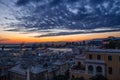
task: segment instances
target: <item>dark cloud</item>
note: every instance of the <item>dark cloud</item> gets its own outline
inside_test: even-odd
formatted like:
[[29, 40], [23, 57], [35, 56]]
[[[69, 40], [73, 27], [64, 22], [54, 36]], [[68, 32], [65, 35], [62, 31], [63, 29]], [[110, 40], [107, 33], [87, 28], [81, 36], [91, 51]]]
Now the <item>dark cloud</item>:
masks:
[[64, 0], [52, 0], [50, 4], [53, 5], [57, 5], [63, 1]]
[[[4, 31], [17, 32], [21, 33], [22, 34], [28, 34], [34, 32], [35, 32], [39, 31], [35, 28], [21, 28], [15, 27], [17, 28], [13, 28], [5, 29]], [[47, 30], [47, 32], [48, 32], [48, 31]]]
[[[14, 23], [8, 24], [13, 27], [17, 27], [19, 29], [11, 29], [6, 31], [19, 31], [20, 28], [25, 28], [26, 32], [41, 31], [48, 31], [45, 33], [49, 33], [48, 32], [51, 34], [47, 35], [41, 35], [44, 36], [50, 36], [63, 35], [67, 35], [83, 33], [85, 32], [61, 32], [53, 34], [52, 32], [50, 33], [49, 31], [51, 29], [57, 29], [78, 30], [85, 30], [87, 31], [92, 33], [96, 32], [101, 32], [116, 31], [116, 27], [119, 31], [120, 27], [120, 0], [17, 0], [16, 5], [18, 5], [14, 7], [21, 9], [17, 12], [21, 13], [21, 15], [14, 15], [16, 20], [19, 21]], [[94, 31], [94, 29], [101, 28], [103, 27], [106, 28], [113, 28], [112, 30], [98, 31]], [[9, 19], [11, 18], [5, 17], [5, 19]]]
[[104, 2], [105, 1], [107, 0], [90, 0], [91, 3], [95, 5], [96, 4], [100, 4]]
[[61, 36], [68, 35], [79, 34], [83, 34], [94, 33], [98, 33], [109, 32], [120, 31], [120, 29], [112, 29], [106, 30], [108, 29], [100, 30], [92, 30], [92, 29], [88, 31], [84, 31], [83, 29], [83, 31], [69, 32], [64, 32], [54, 33], [50, 33], [41, 35], [33, 36], [36, 38], [44, 37], [57, 36]]
[[84, 32], [61, 32], [59, 33], [52, 33], [43, 35], [37, 36], [33, 36], [36, 38], [44, 37], [57, 36], [69, 35], [74, 34], [80, 34]]
[[57, 5], [61, 3], [67, 2], [70, 3], [80, 1], [78, 0], [17, 0], [16, 5], [20, 6], [24, 6], [25, 5], [30, 3], [28, 2], [36, 2], [45, 1], [49, 1], [49, 4], [53, 6]]
[[78, 0], [68, 0], [68, 2], [76, 2], [80, 0]]
[[17, 32], [21, 30], [18, 29], [8, 29], [4, 31], [8, 31]]
[[16, 3], [16, 5], [20, 6], [28, 4], [30, 1], [31, 0], [18, 0]]
[[30, 3], [31, 2], [39, 2], [43, 0], [17, 0], [16, 5], [19, 6], [23, 6]]
[[4, 17], [4, 19], [9, 20], [14, 20], [14, 19], [6, 17]]

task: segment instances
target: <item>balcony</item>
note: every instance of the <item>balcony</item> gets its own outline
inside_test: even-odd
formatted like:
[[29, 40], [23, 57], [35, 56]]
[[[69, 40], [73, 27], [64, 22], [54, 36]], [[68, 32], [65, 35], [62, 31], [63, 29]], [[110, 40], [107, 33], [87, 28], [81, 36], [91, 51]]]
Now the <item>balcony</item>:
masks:
[[77, 74], [81, 73], [85, 73], [85, 67], [82, 65], [74, 65], [71, 69], [70, 71], [73, 73]]
[[97, 64], [105, 64], [105, 61], [101, 60], [92, 60], [86, 59], [85, 63], [86, 61], [86, 63]]
[[84, 53], [83, 55], [79, 55], [75, 56], [75, 59], [78, 60], [85, 60], [85, 58]]

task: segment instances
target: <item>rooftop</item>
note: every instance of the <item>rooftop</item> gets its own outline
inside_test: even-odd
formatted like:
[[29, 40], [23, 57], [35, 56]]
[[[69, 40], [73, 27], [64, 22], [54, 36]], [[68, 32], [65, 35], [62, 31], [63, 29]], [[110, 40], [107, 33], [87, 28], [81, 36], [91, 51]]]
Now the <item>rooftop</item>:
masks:
[[47, 70], [40, 66], [35, 66], [31, 68], [31, 72], [35, 74], [36, 74], [47, 71]]
[[65, 64], [65, 62], [58, 61], [52, 64], [60, 66]]
[[103, 52], [104, 53], [120, 53], [120, 49], [90, 49], [86, 52], [95, 52], [99, 53]]
[[18, 65], [14, 67], [9, 70], [9, 71], [20, 74], [25, 75], [26, 75], [26, 69], [21, 68], [20, 65]]

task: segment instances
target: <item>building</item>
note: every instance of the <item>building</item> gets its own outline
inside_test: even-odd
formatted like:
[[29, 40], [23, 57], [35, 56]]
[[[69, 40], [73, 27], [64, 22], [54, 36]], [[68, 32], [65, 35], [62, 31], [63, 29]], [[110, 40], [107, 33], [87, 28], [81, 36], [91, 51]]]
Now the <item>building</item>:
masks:
[[0, 50], [0, 80], [56, 80], [56, 77], [60, 75], [66, 75], [66, 72], [69, 72], [69, 69], [74, 63], [75, 62], [74, 59], [75, 54], [72, 53], [72, 49], [70, 48], [51, 48], [52, 49], [51, 51], [49, 47], [48, 49], [46, 48], [34, 48], [34, 46], [33, 45], [34, 50], [33, 48], [32, 50], [30, 46], [25, 46], [21, 44], [21, 46], [15, 46], [11, 45], [7, 47], [3, 50]]
[[2, 51], [1, 49], [0, 52], [0, 80], [8, 80], [8, 70], [14, 66], [16, 64], [15, 60], [16, 59], [12, 56], [11, 51], [7, 50]]
[[7, 80], [8, 76], [6, 75], [8, 75], [7, 68], [8, 70], [8, 66], [0, 66], [0, 80]]
[[56, 71], [56, 75], [65, 75], [65, 73], [68, 69], [68, 64], [65, 62], [58, 61], [54, 63], [53, 64], [53, 65], [59, 68], [57, 72]]
[[70, 71], [70, 77], [73, 78], [78, 78], [83, 77], [86, 79], [84, 80], [88, 80], [91, 77], [97, 75], [101, 75], [105, 76], [108, 80], [120, 80], [120, 75], [119, 77], [120, 73], [120, 50], [104, 49], [88, 49], [90, 50], [86, 51], [84, 56], [78, 56], [74, 59], [76, 59], [76, 65], [73, 66]]
[[[47, 76], [46, 78], [46, 74], [47, 70], [42, 68], [43, 67], [38, 66], [35, 66], [30, 68], [26, 68], [20, 65], [18, 65], [14, 67], [9, 70], [9, 79], [12, 80], [46, 80]], [[28, 69], [29, 69], [29, 70], [28, 71]]]

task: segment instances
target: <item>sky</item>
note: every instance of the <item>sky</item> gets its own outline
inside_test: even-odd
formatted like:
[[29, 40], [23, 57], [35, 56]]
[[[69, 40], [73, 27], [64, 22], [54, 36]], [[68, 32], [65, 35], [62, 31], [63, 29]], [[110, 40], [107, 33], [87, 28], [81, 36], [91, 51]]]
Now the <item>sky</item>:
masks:
[[61, 41], [78, 41], [91, 39], [96, 38], [102, 38], [110, 36], [120, 37], [120, 0], [0, 0], [0, 43], [12, 43], [31, 42], [42, 42]]

